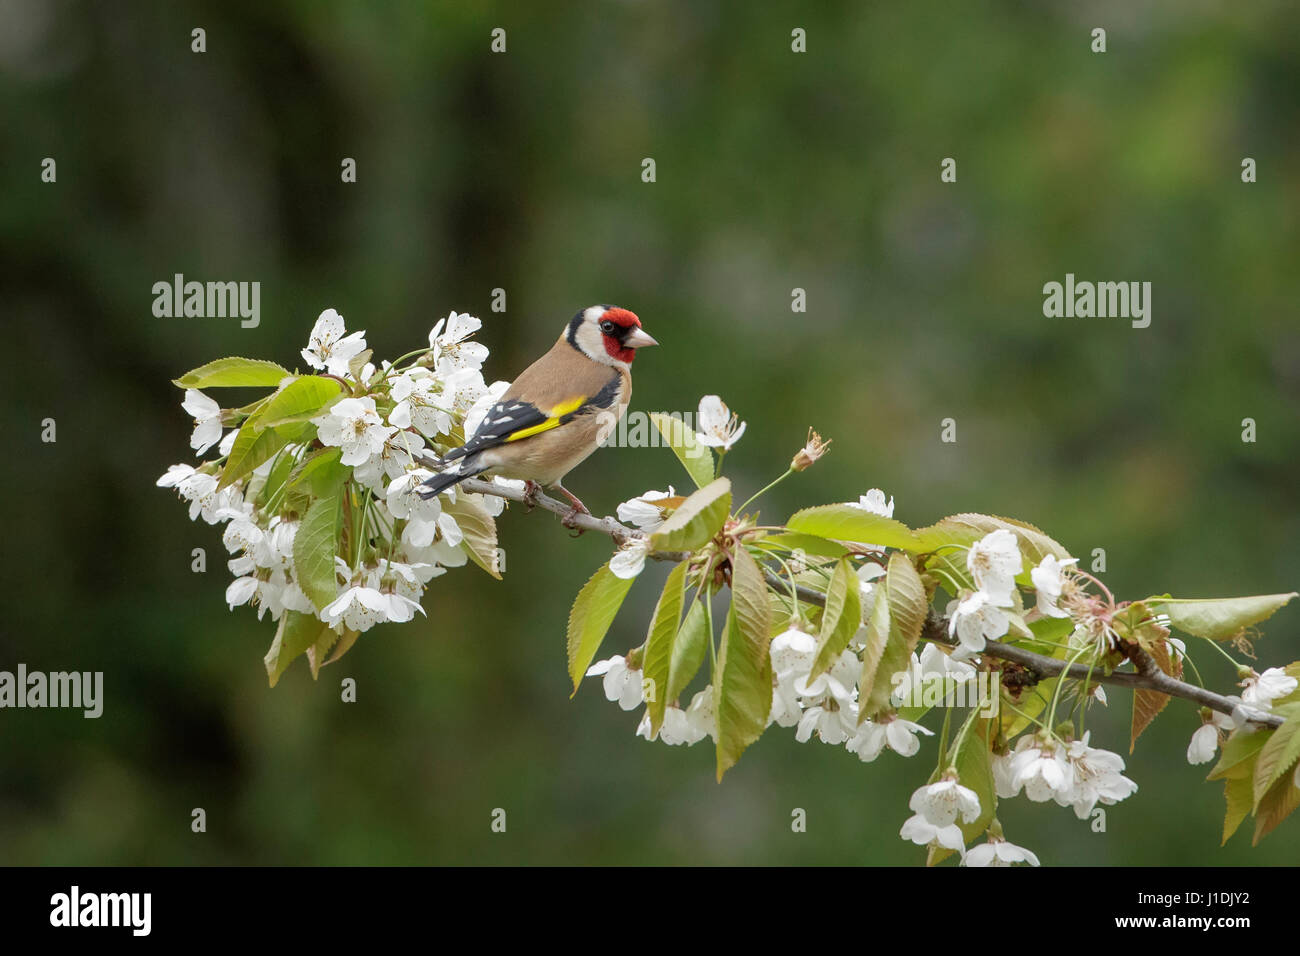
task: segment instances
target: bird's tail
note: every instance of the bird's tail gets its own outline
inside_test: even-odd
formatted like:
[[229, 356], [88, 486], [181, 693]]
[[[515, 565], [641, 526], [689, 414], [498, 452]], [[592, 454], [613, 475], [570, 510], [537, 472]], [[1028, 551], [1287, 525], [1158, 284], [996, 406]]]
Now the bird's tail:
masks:
[[[481, 464], [478, 455], [470, 455], [455, 462], [454, 466], [431, 476], [422, 483], [418, 492], [422, 499], [429, 499], [464, 480], [475, 476], [487, 470], [487, 466]], [[444, 467], [449, 462], [444, 458], [437, 463], [439, 467]]]

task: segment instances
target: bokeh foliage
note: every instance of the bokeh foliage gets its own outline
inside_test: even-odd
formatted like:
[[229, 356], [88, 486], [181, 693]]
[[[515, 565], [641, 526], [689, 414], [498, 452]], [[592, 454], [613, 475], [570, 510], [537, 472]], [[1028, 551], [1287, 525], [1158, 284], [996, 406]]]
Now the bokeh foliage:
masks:
[[[216, 355], [247, 354], [293, 364], [317, 313], [332, 305], [385, 356], [419, 346], [436, 318], [453, 308], [482, 316], [492, 378], [515, 375], [582, 305], [610, 301], [634, 309], [663, 345], [638, 361], [634, 408], [690, 411], [701, 394], [717, 391], [752, 424], [727, 467], [744, 496], [782, 470], [811, 424], [835, 439], [832, 455], [767, 500], [775, 515], [885, 487], [911, 526], [962, 510], [1011, 514], [1044, 527], [1078, 555], [1107, 549], [1107, 583], [1120, 595], [1288, 592], [1300, 581], [1299, 434], [1300, 11], [1291, 3], [853, 3], [94, 3], [5, 0], [0, 48], [0, 281], [7, 339], [3, 666], [105, 671], [105, 716], [94, 722], [68, 711], [4, 711], [0, 762], [0, 861], [18, 863], [401, 862], [912, 863], [918, 852], [896, 836], [928, 755], [861, 765], [846, 752], [770, 734], [717, 786], [711, 750], [645, 744], [593, 683], [568, 700], [563, 627], [571, 598], [609, 550], [592, 535], [570, 542], [547, 514], [504, 516], [505, 583], [468, 569], [431, 593], [428, 622], [373, 631], [316, 685], [301, 668], [269, 692], [260, 660], [273, 628], [225, 610], [219, 533], [193, 524], [152, 479], [186, 455], [188, 427], [169, 380]], [[1056, 806], [1008, 807], [1007, 833], [1050, 863], [1292, 863], [1295, 822], [1253, 851], [1243, 835], [1219, 849], [1222, 791], [1183, 759], [1197, 717], [1185, 706], [1144, 735], [1130, 767], [1141, 788], [1096, 835]], [[1153, 282], [1153, 324], [1043, 318], [1041, 286], [1064, 276]], [[262, 323], [152, 317], [150, 286], [174, 275], [262, 282]], [[568, 485], [597, 510], [682, 477], [665, 449], [609, 449], [572, 475]], [[616, 653], [641, 642], [658, 590], [641, 581], [605, 645]], [[1300, 658], [1300, 622], [1286, 610], [1257, 649], [1267, 665]], [[1128, 694], [1116, 690], [1093, 741], [1116, 750], [1127, 737]], [[1224, 687], [1229, 668], [1203, 653], [1202, 673]], [[508, 54], [488, 54], [489, 30], [507, 28]], [[1091, 27], [1107, 26], [1109, 53], [1089, 52]], [[341, 677], [358, 679], [359, 702], [338, 702]], [[938, 182], [943, 156], [958, 158], [958, 183]], [[1258, 160], [1259, 183], [1240, 183], [1241, 157]], [[207, 548], [209, 573], [190, 573], [191, 548]], [[39, 443], [43, 417], [58, 419], [58, 444]], [[339, 183], [343, 156], [357, 158], [359, 182]], [[508, 809], [508, 834], [489, 832], [492, 808]], [[957, 418], [959, 442], [939, 442], [939, 421]], [[190, 833], [190, 808], [207, 809], [208, 833]], [[808, 54], [790, 53], [792, 27], [808, 30]], [[57, 185], [38, 180], [44, 156], [58, 159]], [[791, 808], [808, 810], [808, 833], [790, 833]], [[508, 312], [488, 311], [492, 288], [508, 290]], [[790, 313], [793, 287], [807, 289], [809, 312]], [[208, 53], [189, 52], [193, 27], [206, 28]], [[1258, 421], [1258, 442], [1241, 443], [1242, 418]], [[656, 158], [658, 182], [639, 181], [645, 156]]]

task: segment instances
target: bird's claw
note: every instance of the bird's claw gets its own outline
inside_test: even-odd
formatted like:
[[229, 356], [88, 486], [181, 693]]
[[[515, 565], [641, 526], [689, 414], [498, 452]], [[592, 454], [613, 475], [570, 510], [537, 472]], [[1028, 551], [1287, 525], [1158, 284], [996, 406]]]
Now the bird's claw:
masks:
[[537, 482], [530, 480], [526, 480], [524, 490], [524, 501], [530, 513], [538, 504], [538, 497], [541, 491], [541, 487]]
[[590, 514], [585, 507], [574, 506], [562, 517], [561, 522], [563, 526], [575, 532], [570, 537], [576, 538], [581, 536], [586, 530], [577, 526], [575, 522], [577, 518], [580, 514]]

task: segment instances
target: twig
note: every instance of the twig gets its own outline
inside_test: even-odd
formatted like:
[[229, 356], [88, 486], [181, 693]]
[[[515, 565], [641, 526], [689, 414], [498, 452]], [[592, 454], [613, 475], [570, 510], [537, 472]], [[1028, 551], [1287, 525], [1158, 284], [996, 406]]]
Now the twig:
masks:
[[[987, 641], [982, 655], [1015, 663], [1027, 669], [1040, 679], [1060, 676], [1137, 689], [1149, 689], [1196, 703], [1230, 716], [1241, 702], [1177, 679], [1161, 670], [1153, 658], [1137, 645], [1126, 648], [1126, 653], [1137, 668], [1137, 672], [1115, 671], [1107, 674], [1079, 663], [1071, 663], [997, 641]], [[570, 519], [571, 526], [610, 536], [619, 547], [647, 536], [642, 532], [622, 524], [613, 517], [597, 518], [593, 515], [578, 513]], [[478, 479], [468, 479], [460, 484], [468, 492], [494, 495], [516, 502], [529, 503], [523, 492]], [[569, 515], [572, 507], [539, 491], [531, 503], [545, 510], [561, 516]], [[942, 619], [933, 615], [927, 621], [928, 635], [932, 640], [951, 645]], [[825, 605], [825, 595], [812, 588], [797, 585], [796, 592], [801, 601], [821, 606]], [[1278, 715], [1259, 712], [1249, 722], [1268, 727], [1280, 727], [1284, 719]], [[689, 556], [684, 552], [650, 552], [647, 556], [655, 560], [680, 561]], [[764, 574], [769, 585], [784, 592], [790, 585], [766, 568]]]

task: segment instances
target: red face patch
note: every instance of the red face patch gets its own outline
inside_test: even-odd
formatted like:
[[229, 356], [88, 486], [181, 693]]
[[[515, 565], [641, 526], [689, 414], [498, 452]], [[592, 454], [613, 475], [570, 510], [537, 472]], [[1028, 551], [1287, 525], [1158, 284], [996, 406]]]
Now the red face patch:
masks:
[[[630, 364], [635, 356], [635, 349], [624, 347], [622, 343], [630, 329], [641, 326], [638, 316], [628, 310], [619, 308], [606, 309], [599, 321], [607, 354], [619, 361]], [[614, 323], [615, 328], [610, 331], [605, 331], [604, 322]]]

